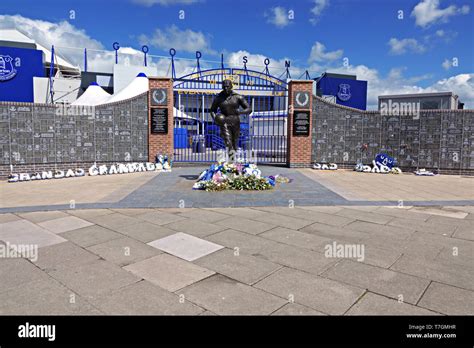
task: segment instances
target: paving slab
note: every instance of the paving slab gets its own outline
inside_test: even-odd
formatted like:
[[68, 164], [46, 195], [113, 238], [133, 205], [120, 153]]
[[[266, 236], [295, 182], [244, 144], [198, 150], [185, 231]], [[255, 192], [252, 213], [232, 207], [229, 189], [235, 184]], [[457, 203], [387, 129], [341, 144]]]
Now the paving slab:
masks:
[[99, 259], [99, 257], [76, 245], [70, 242], [66, 242], [46, 247], [40, 249], [37, 262], [35, 264], [42, 269], [47, 272], [74, 267], [81, 264], [85, 264]]
[[271, 315], [288, 316], [314, 316], [327, 315], [325, 314], [317, 311], [308, 307], [295, 303], [289, 303], [284, 306], [271, 314]]
[[57, 270], [49, 273], [49, 275], [57, 280], [76, 293], [86, 298], [86, 299], [101, 294], [107, 293], [113, 290], [138, 282], [142, 279], [134, 275], [107, 261], [100, 260], [62, 270]]
[[265, 215], [257, 216], [252, 219], [254, 220], [282, 227], [297, 229], [310, 225], [313, 221], [301, 219], [302, 218], [296, 218], [285, 215], [278, 214], [272, 213], [266, 213]]
[[20, 245], [18, 244], [27, 245], [34, 245], [39, 248], [51, 245], [62, 243], [67, 240], [27, 220], [21, 219], [23, 220], [18, 220], [0, 224], [0, 239], [11, 244]]
[[343, 209], [343, 207], [337, 206], [298, 206], [298, 208], [305, 210], [320, 212], [328, 214], [334, 214]]
[[157, 225], [165, 225], [174, 222], [175, 222], [187, 219], [176, 214], [172, 214], [168, 213], [158, 210], [154, 210], [149, 212], [142, 214], [135, 215], [135, 218], [140, 219], [138, 220], [147, 221], [153, 223]]
[[226, 227], [226, 228], [240, 231], [256, 235], [269, 230], [277, 226], [271, 224], [253, 220], [238, 216], [235, 217], [228, 217], [225, 219], [216, 222], [217, 225]]
[[5, 214], [0, 214], [0, 223], [4, 223], [14, 221], [16, 221], [21, 219], [20, 217], [14, 214], [10, 213], [3, 213]]
[[458, 211], [462, 211], [467, 213], [470, 214], [474, 214], [474, 206], [453, 206], [447, 205], [442, 208], [444, 209]]
[[124, 235], [142, 242], [147, 243], [157, 239], [165, 237], [176, 233], [176, 231], [171, 229], [148, 222], [143, 221], [136, 225], [125, 225], [114, 228], [114, 231], [118, 232]]
[[177, 216], [193, 219], [199, 220], [211, 223], [214, 223], [224, 219], [228, 218], [228, 215], [205, 209], [193, 209], [191, 210], [182, 211], [176, 214], [179, 215]]
[[363, 239], [369, 238], [370, 234], [366, 232], [359, 231], [351, 229], [347, 226], [340, 227], [330, 226], [325, 224], [319, 223], [314, 223], [299, 230], [299, 231], [312, 234], [330, 239], [351, 241], [354, 242], [358, 242]]
[[220, 275], [215, 275], [211, 277], [190, 286], [180, 291], [188, 300], [210, 311], [219, 315], [267, 315], [275, 311], [284, 305], [288, 301], [268, 293]]
[[181, 218], [182, 220], [165, 225], [166, 228], [172, 229], [179, 232], [183, 232], [198, 237], [204, 237], [226, 229], [226, 227], [213, 224], [198, 220]]
[[430, 216], [429, 215], [414, 211], [411, 210], [412, 207], [400, 207], [396, 206], [394, 207], [379, 207], [373, 211], [377, 214], [390, 216], [400, 218], [417, 219], [422, 221], [426, 221]]
[[[388, 255], [402, 254], [415, 255], [426, 258], [431, 259], [435, 258], [443, 248], [443, 245], [441, 245], [430, 243], [425, 239], [416, 240], [411, 238], [419, 232], [416, 232], [407, 239], [392, 238], [389, 234], [368, 233], [368, 237], [355, 241], [355, 243], [359, 243], [364, 245], [366, 249], [376, 248], [377, 249], [386, 250], [392, 252]], [[429, 234], [430, 237], [436, 235]], [[383, 259], [379, 261], [383, 263]], [[389, 262], [389, 259], [385, 260]]]
[[463, 253], [459, 254], [459, 250], [454, 249], [452, 248], [446, 247], [432, 260], [436, 260], [438, 262], [455, 265], [459, 265], [465, 268], [473, 268], [474, 262], [474, 254], [470, 253]]
[[314, 215], [318, 215], [316, 211], [308, 212], [308, 211], [292, 205], [287, 206], [278, 206], [258, 207], [254, 208], [269, 213], [287, 216], [294, 218], [308, 220], [313, 220]]
[[266, 260], [237, 252], [226, 248], [218, 251], [212, 254], [199, 259], [195, 263], [201, 266], [246, 284], [250, 285], [270, 274], [281, 267], [281, 266]]
[[350, 308], [346, 315], [408, 315], [440, 315], [438, 313], [406, 303], [373, 293], [367, 292], [359, 301]]
[[419, 306], [425, 307], [444, 314], [451, 315], [468, 315], [472, 316], [474, 312], [474, 292], [443, 284], [432, 282], [419, 302]]
[[114, 211], [109, 209], [73, 209], [65, 211], [69, 214], [86, 220], [89, 218], [100, 216], [114, 213]]
[[258, 236], [254, 236], [241, 232], [230, 230], [229, 230], [207, 237], [207, 239], [223, 245], [231, 249], [237, 248], [241, 254], [247, 254], [268, 260], [274, 263], [302, 270], [316, 275], [321, 273], [337, 262], [337, 259], [331, 259], [326, 257], [320, 253], [272, 241]]
[[124, 267], [124, 269], [132, 273], [157, 285], [162, 288], [172, 292], [176, 291], [210, 276], [216, 273], [215, 272], [192, 263], [167, 254], [161, 254], [154, 257]]
[[24, 219], [25, 219], [34, 223], [38, 223], [50, 220], [68, 216], [69, 215], [65, 213], [60, 211], [40, 211], [36, 212], [20, 213], [17, 215]]
[[155, 209], [151, 208], [121, 208], [115, 209], [116, 208], [112, 209], [112, 212], [114, 212], [133, 217], [139, 215], [155, 211]]
[[[389, 237], [393, 239], [407, 239], [415, 230], [410, 227], [411, 225], [407, 223], [407, 227], [403, 226], [405, 228], [400, 228], [401, 226], [396, 227], [394, 226], [377, 224], [363, 221], [355, 221], [346, 226], [346, 227], [350, 229], [368, 233], [372, 236], [385, 236]], [[395, 221], [396, 219], [389, 222]]]
[[[321, 212], [316, 211], [312, 211], [308, 214], [306, 210], [296, 208], [290, 209], [292, 208], [280, 208], [279, 214], [284, 214], [290, 212], [298, 212], [298, 218], [303, 219], [303, 215], [305, 220], [309, 220], [313, 222], [311, 223], [317, 222], [332, 226], [344, 226], [356, 220], [355, 219], [337, 215], [335, 214], [329, 214]], [[305, 226], [295, 225], [290, 227], [288, 228], [299, 229]], [[282, 227], [288, 227], [287, 225]]]
[[66, 217], [59, 218], [38, 223], [38, 225], [56, 234], [64, 232], [70, 231], [89, 226], [93, 226], [93, 223], [74, 216], [68, 216]]
[[115, 239], [124, 237], [123, 235], [106, 228], [96, 225], [62, 233], [60, 235], [70, 241], [74, 243], [83, 247], [89, 247], [93, 245], [99, 244]]
[[440, 216], [431, 216], [427, 221], [427, 223], [429, 223], [433, 225], [439, 224], [446, 225], [451, 225], [461, 227], [474, 227], [474, 221], [470, 219], [467, 219], [467, 215], [466, 218], [455, 218]]
[[182, 301], [178, 296], [150, 283], [144, 280], [104, 294], [93, 297], [89, 301], [106, 314], [109, 315], [199, 315], [204, 310], [186, 300]]
[[320, 277], [296, 270], [287, 268], [283, 268], [254, 285], [255, 287], [311, 308], [320, 312], [335, 315], [341, 315], [350, 308], [365, 291], [360, 288]]
[[28, 282], [36, 280], [46, 280], [50, 279], [47, 274], [40, 269], [31, 262], [22, 258], [0, 258], [0, 293], [17, 288]]
[[85, 218], [89, 221], [106, 228], [112, 229], [112, 230], [118, 227], [126, 225], [137, 225], [142, 221], [123, 214], [115, 213], [111, 213], [113, 214], [109, 214], [89, 217]]
[[468, 214], [467, 212], [458, 211], [433, 207], [414, 207], [411, 211], [418, 212], [433, 215], [441, 216], [451, 218], [461, 219], [465, 218]]
[[364, 246], [364, 259], [360, 262], [375, 266], [383, 268], [388, 268], [392, 265], [402, 256], [403, 252], [376, 247], [363, 241], [364, 242], [359, 243]]
[[462, 266], [451, 262], [444, 262], [440, 260], [429, 260], [409, 255], [403, 255], [390, 269], [423, 278], [463, 288], [467, 289], [474, 290], [474, 279], [472, 276], [474, 273], [474, 264]]
[[354, 261], [347, 260], [343, 260], [336, 265], [325, 272], [322, 276], [366, 289], [370, 291], [384, 295], [398, 300], [399, 296], [403, 296], [403, 301], [415, 305], [429, 284], [429, 280], [369, 265]]
[[90, 252], [121, 267], [133, 263], [155, 256], [161, 253], [161, 251], [147, 245], [143, 243], [130, 238], [125, 237], [115, 239], [99, 244], [94, 245], [87, 248]]
[[462, 239], [474, 241], [474, 219], [473, 222], [473, 226], [458, 226], [452, 237]]
[[266, 212], [259, 210], [251, 208], [243, 207], [234, 207], [230, 208], [211, 208], [210, 210], [216, 211], [216, 212], [233, 216], [244, 217], [242, 218], [252, 219], [256, 217], [265, 215], [267, 213]]
[[327, 238], [290, 229], [279, 227], [266, 232], [259, 234], [260, 237], [272, 240], [278, 242], [320, 252], [324, 252], [325, 245], [332, 243], [332, 239]]
[[193, 261], [223, 248], [223, 246], [208, 241], [185, 233], [178, 232], [178, 233], [147, 243], [152, 247], [156, 248], [188, 261]]
[[450, 236], [455, 232], [456, 226], [445, 222], [443, 223], [435, 223], [429, 220], [425, 222], [418, 219], [396, 218], [390, 221], [388, 225], [406, 229], [414, 230], [422, 232], [426, 232], [441, 235]]
[[104, 314], [97, 309], [80, 296], [74, 293], [53, 279], [42, 279], [32, 281], [5, 292], [0, 292], [0, 315], [96, 315]]
[[337, 216], [341, 216], [352, 219], [360, 221], [364, 221], [382, 225], [386, 224], [393, 219], [393, 217], [376, 213], [376, 211], [369, 212], [359, 211], [352, 209], [343, 209], [336, 213]]

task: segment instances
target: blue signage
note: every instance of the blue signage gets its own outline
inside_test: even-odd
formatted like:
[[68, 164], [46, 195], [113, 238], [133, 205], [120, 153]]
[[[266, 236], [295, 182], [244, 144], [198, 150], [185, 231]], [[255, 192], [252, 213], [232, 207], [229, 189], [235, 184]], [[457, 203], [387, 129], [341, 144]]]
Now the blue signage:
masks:
[[13, 62], [12, 64], [13, 59], [11, 56], [7, 55], [0, 55], [0, 81], [4, 81], [12, 79], [16, 75], [17, 71], [13, 66]]
[[0, 101], [30, 102], [34, 102], [33, 83], [33, 77], [45, 77], [45, 72], [44, 67], [43, 52], [39, 50], [22, 48], [6, 47], [0, 47]]
[[340, 84], [339, 86], [339, 90], [337, 94], [337, 96], [340, 100], [344, 101], [348, 101], [351, 97], [350, 86], [349, 84]]
[[339, 78], [324, 76], [317, 82], [317, 88], [322, 95], [331, 95], [336, 97], [336, 103], [338, 104], [355, 108], [362, 110], [366, 110], [367, 104], [367, 81]]
[[375, 162], [379, 167], [383, 165], [389, 167], [387, 168], [392, 169], [395, 164], [395, 160], [391, 157], [383, 153], [381, 153], [376, 155]]

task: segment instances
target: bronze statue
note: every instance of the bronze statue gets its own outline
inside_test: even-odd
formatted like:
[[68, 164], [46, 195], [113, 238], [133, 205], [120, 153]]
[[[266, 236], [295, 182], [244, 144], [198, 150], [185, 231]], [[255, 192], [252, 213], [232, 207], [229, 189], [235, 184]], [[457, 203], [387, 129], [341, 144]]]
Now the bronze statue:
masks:
[[[244, 96], [238, 94], [232, 90], [233, 85], [231, 80], [227, 79], [223, 81], [223, 89], [216, 97], [213, 101], [210, 111], [214, 121], [220, 128], [220, 135], [223, 140], [232, 160], [238, 148], [238, 141], [240, 134], [240, 114], [250, 114], [252, 111]], [[217, 109], [219, 108], [221, 113], [216, 115]], [[242, 110], [238, 110], [241, 105]]]

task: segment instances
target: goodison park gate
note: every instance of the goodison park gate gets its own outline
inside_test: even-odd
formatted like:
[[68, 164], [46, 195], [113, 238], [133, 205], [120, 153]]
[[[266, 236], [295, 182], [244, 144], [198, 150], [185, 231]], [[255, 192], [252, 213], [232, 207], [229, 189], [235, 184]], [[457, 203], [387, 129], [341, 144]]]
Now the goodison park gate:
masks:
[[222, 89], [222, 81], [229, 78], [232, 82], [234, 91], [244, 96], [253, 110], [249, 115], [241, 115], [241, 133], [238, 145], [246, 156], [252, 156], [259, 163], [285, 164], [287, 160], [288, 91], [286, 82], [270, 75], [267, 68], [264, 73], [245, 69], [227, 68], [200, 71], [174, 79], [174, 106], [173, 110], [174, 126], [174, 162], [215, 162], [226, 146], [220, 136], [220, 128], [214, 123], [210, 114], [210, 108], [215, 97]]

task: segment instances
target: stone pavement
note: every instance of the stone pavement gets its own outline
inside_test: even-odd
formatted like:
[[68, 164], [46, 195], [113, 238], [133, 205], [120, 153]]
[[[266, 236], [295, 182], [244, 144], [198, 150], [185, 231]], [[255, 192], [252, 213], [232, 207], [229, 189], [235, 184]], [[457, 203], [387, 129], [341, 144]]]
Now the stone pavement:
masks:
[[[34, 314], [99, 315], [103, 314], [244, 315], [254, 314], [269, 315], [443, 315], [474, 314], [474, 206], [454, 201], [451, 205], [425, 207], [393, 204], [351, 205], [341, 195], [320, 184], [312, 187], [345, 204], [243, 207], [233, 208], [145, 208], [73, 209], [23, 212], [19, 209], [0, 216], [0, 314]], [[159, 190], [153, 177], [131, 193], [117, 196], [139, 204], [141, 198], [152, 199]], [[39, 249], [23, 250], [23, 258], [15, 257], [12, 249], [29, 244]], [[4, 206], [11, 206], [12, 202], [3, 202]], [[440, 199], [450, 201], [445, 197], [439, 193]], [[300, 181], [297, 189], [304, 189]]]
[[419, 177], [412, 174], [390, 175], [359, 173], [344, 170], [332, 171], [318, 171], [310, 169], [294, 169], [270, 166], [260, 166], [264, 175], [281, 174], [294, 180], [290, 183], [280, 184], [273, 190], [254, 192], [227, 191], [223, 192], [208, 192], [192, 190], [193, 185], [204, 166], [176, 167], [169, 173], [146, 172], [120, 175], [84, 177], [56, 180], [15, 183], [0, 182], [0, 213], [54, 210], [65, 210], [73, 207], [79, 209], [122, 208], [176, 208], [180, 207], [193, 208], [278, 206], [286, 208], [289, 204], [311, 206], [350, 205], [406, 205], [429, 206], [454, 205], [474, 205], [474, 177], [449, 176]]

